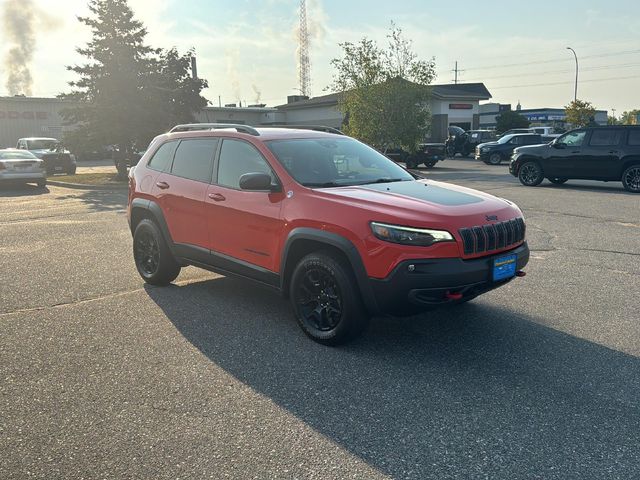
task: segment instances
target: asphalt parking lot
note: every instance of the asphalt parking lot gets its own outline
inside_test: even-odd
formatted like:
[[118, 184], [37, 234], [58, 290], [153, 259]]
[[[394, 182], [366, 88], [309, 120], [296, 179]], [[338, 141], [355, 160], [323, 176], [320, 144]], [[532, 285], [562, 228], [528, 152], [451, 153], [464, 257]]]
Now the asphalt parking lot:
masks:
[[145, 286], [135, 271], [125, 213], [126, 192], [0, 187], [0, 478], [197, 479], [201, 478], [436, 479], [452, 478], [629, 479], [640, 476], [640, 196], [626, 193], [618, 183], [570, 182], [563, 186], [522, 187], [502, 166], [487, 166], [470, 159], [440, 162], [427, 176], [483, 190], [516, 202], [526, 215], [532, 257], [525, 277], [462, 306], [409, 318], [377, 318], [362, 339], [342, 348], [327, 348], [309, 341], [295, 324], [286, 301], [254, 284], [190, 268], [183, 270], [175, 285], [163, 288]]

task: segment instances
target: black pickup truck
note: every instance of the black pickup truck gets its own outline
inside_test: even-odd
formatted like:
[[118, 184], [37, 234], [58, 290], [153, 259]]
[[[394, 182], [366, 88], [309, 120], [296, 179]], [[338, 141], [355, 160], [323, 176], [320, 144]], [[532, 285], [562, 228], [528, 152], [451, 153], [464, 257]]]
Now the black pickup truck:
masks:
[[621, 181], [626, 190], [633, 193], [640, 193], [640, 126], [611, 126], [589, 127], [573, 130], [562, 135], [548, 144], [516, 148], [513, 153], [510, 164], [510, 173], [518, 178], [524, 186], [537, 186], [546, 178], [554, 184], [562, 184], [571, 179], [578, 179], [608, 181]]
[[402, 149], [397, 148], [393, 149], [387, 149], [381, 152], [393, 161], [404, 163], [408, 169], [417, 169], [419, 165], [423, 165], [427, 168], [433, 168], [437, 162], [446, 159], [446, 148], [444, 143], [422, 143], [416, 152], [412, 154]]

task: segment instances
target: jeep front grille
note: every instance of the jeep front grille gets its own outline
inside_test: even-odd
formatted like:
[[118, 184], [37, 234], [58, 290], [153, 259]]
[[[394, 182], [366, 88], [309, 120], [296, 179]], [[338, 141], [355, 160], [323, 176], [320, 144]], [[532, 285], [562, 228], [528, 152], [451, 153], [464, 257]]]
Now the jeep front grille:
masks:
[[467, 255], [478, 253], [488, 252], [505, 248], [523, 241], [525, 237], [526, 227], [523, 218], [517, 218], [499, 223], [460, 229], [459, 233], [463, 241], [464, 253]]

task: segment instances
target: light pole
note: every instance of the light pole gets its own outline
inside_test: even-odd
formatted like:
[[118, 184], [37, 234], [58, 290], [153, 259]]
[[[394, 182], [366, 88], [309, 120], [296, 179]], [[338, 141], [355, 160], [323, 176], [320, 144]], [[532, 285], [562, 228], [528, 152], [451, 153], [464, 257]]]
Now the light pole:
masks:
[[577, 96], [578, 76], [578, 62], [577, 55], [574, 49], [570, 47], [567, 47], [567, 49], [572, 51], [575, 58], [576, 68], [576, 77], [575, 82], [574, 97], [574, 101], [577, 100]]

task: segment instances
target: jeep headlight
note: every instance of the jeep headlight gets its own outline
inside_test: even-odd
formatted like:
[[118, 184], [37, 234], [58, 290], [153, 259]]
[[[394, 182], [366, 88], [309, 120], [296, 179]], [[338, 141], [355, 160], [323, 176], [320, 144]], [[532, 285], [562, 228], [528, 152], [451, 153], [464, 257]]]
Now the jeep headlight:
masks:
[[454, 241], [454, 237], [447, 231], [421, 228], [417, 228], [387, 224], [376, 222], [371, 222], [370, 225], [373, 233], [378, 239], [393, 243], [416, 246], [429, 246], [435, 243], [441, 242]]

